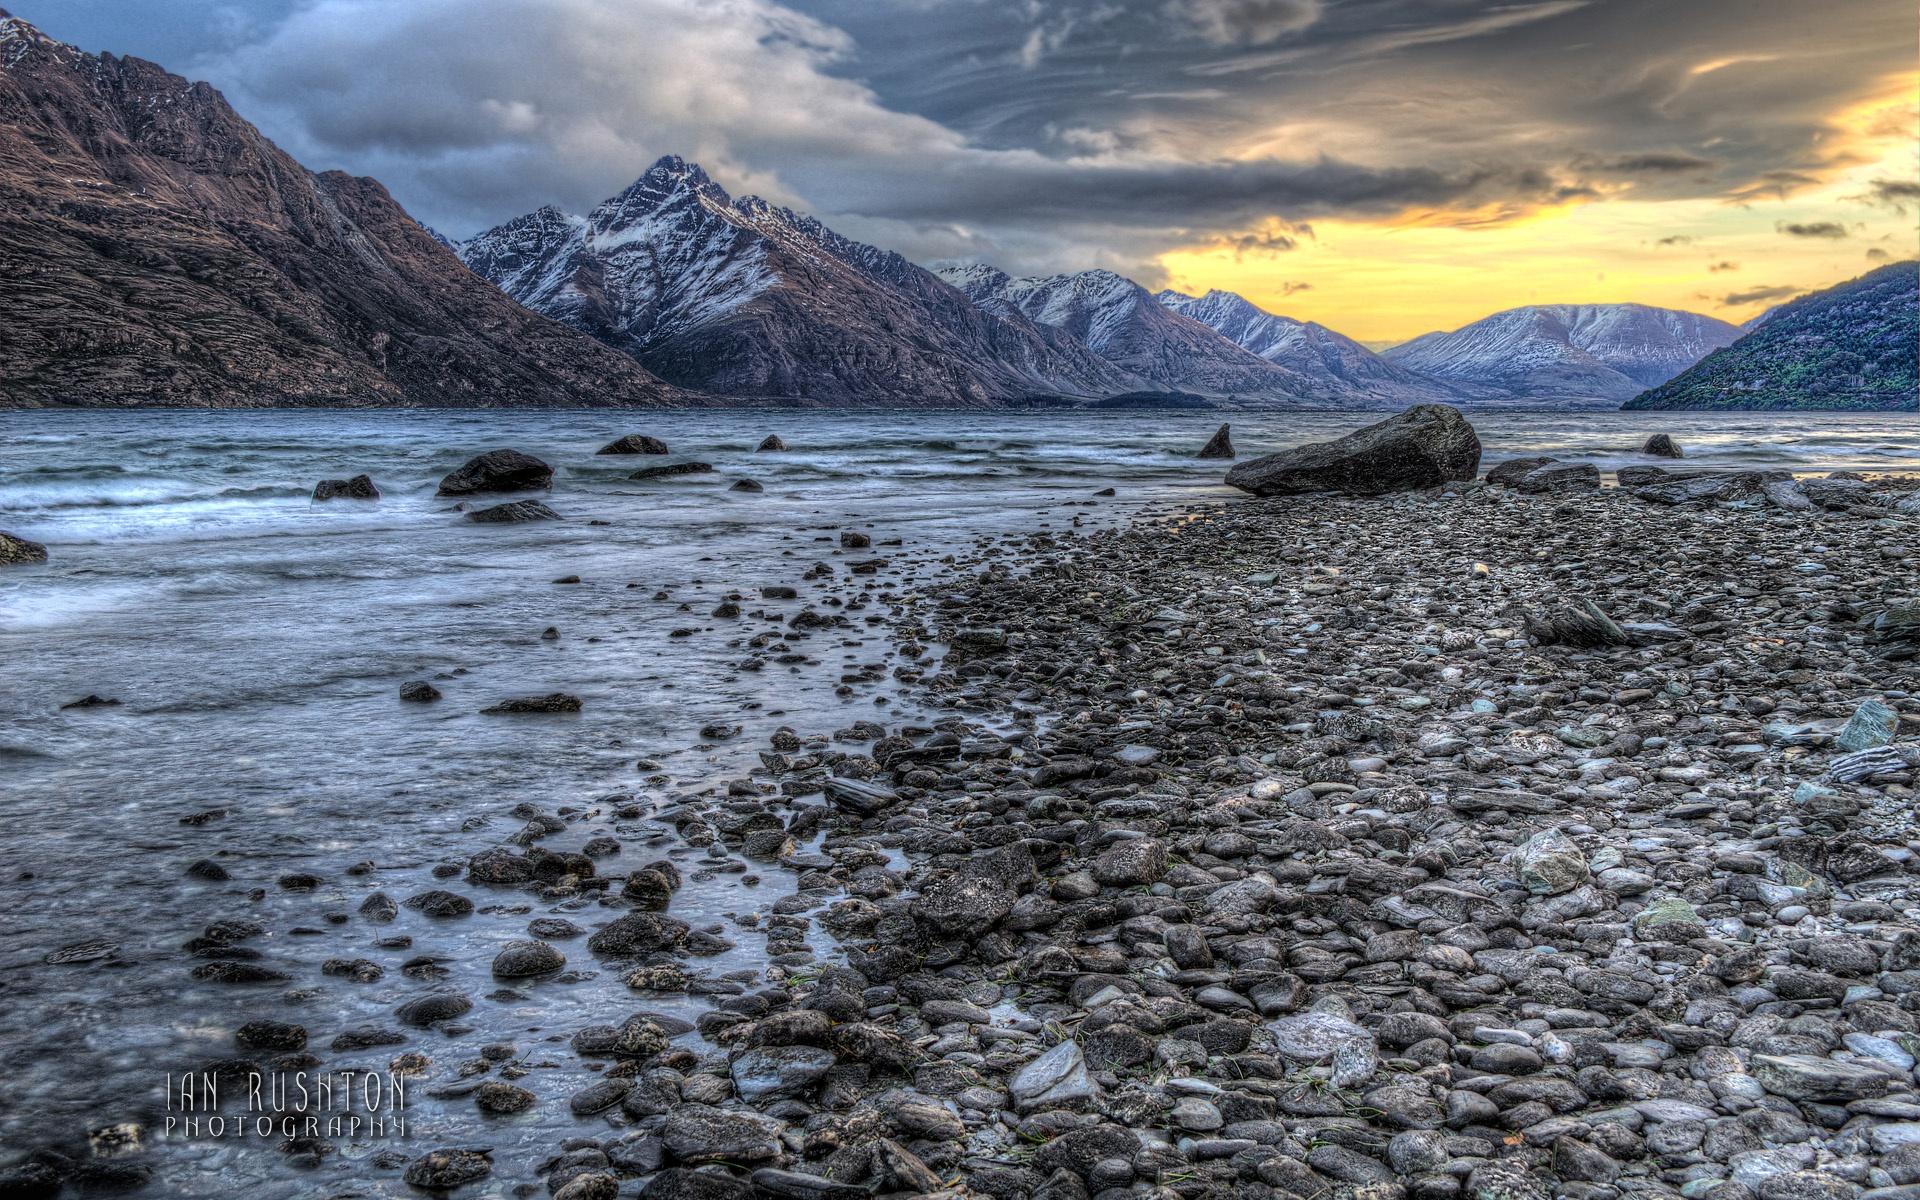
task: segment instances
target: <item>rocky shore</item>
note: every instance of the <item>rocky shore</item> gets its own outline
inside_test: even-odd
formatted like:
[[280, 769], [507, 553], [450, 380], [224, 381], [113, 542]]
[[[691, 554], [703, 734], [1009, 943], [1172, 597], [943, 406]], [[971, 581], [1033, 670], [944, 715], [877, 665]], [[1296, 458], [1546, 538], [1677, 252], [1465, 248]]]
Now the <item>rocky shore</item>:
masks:
[[[581, 810], [515, 809], [525, 828], [400, 901], [378, 891], [336, 920], [366, 925], [370, 958], [323, 965], [332, 979], [375, 978], [408, 941], [380, 935], [403, 909], [450, 921], [497, 911], [537, 914], [493, 962], [494, 997], [423, 985], [386, 1026], [337, 1030], [250, 1021], [221, 1072], [383, 1066], [491, 1121], [560, 1108], [579, 1129], [536, 1168], [554, 1200], [873, 1196], [1597, 1200], [1630, 1195], [1806, 1200], [1920, 1196], [1920, 832], [1913, 811], [1920, 766], [1920, 527], [1909, 480], [1820, 480], [1796, 489], [1672, 487], [1670, 498], [1558, 480], [1532, 489], [1469, 481], [1381, 497], [1281, 496], [1143, 516], [1123, 529], [1001, 537], [920, 581], [882, 557], [821, 564], [808, 607], [755, 646], [764, 657], [847, 626], [852, 604], [888, 611], [906, 680], [933, 715], [775, 734], [752, 771], [650, 806], [641, 792]], [[441, 1048], [479, 1003], [532, 1004], [591, 964], [621, 1001], [553, 1047], [487, 1046], [462, 1061]], [[457, 1144], [392, 1143], [361, 1161], [371, 1178], [437, 1192], [491, 1180], [496, 1156], [479, 1127]], [[284, 986], [254, 923], [222, 919], [188, 947], [197, 978]], [[787, 874], [795, 890], [722, 926], [675, 903], [696, 876]], [[114, 1183], [110, 1170], [45, 1154], [7, 1177], [5, 1195]], [[715, 973], [704, 958], [764, 937], [764, 970]], [[279, 1146], [295, 1165], [321, 1164], [339, 1146], [299, 1137]], [[658, 857], [615, 876], [596, 867], [621, 851]], [[592, 1082], [558, 1089], [556, 1059]]]

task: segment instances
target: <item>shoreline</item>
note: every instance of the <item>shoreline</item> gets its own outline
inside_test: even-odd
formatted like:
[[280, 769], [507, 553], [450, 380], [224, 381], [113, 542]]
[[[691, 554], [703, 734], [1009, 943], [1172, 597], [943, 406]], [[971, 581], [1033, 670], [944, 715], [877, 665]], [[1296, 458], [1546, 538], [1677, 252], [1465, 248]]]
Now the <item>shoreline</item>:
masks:
[[[1920, 722], [1913, 658], [1889, 659], [1861, 628], [1872, 601], [1920, 564], [1920, 521], [1885, 513], [1654, 507], [1617, 491], [1532, 497], [1472, 484], [1433, 495], [1234, 501], [1080, 537], [1066, 530], [984, 538], [917, 607], [896, 596], [894, 645], [958, 647], [893, 710], [833, 733], [776, 733], [757, 770], [665, 805], [677, 868], [601, 878], [570, 844], [604, 815], [577, 811], [469, 860], [464, 889], [477, 900], [583, 901], [580, 934], [622, 925], [620, 937], [562, 944], [577, 964], [643, 980], [627, 1023], [574, 1032], [573, 1052], [607, 1068], [586, 1093], [526, 1092], [580, 1118], [543, 1177], [564, 1200], [624, 1194], [645, 1177], [650, 1196], [838, 1195], [834, 1188], [967, 1195], [1304, 1195], [1374, 1185], [1423, 1196], [1502, 1194], [1597, 1196], [1623, 1179], [1657, 1191], [1780, 1145], [1781, 1099], [1753, 1070], [1755, 1054], [1798, 1060], [1915, 1027], [1898, 989], [1852, 999], [1900, 944], [1916, 940], [1911, 767], [1875, 792], [1845, 784], [1795, 803], [1794, 786], [1819, 782], [1835, 729], [1864, 698], [1889, 698], [1907, 742]], [[687, 977], [716, 933], [678, 920], [672, 903], [695, 856], [732, 872], [791, 871], [797, 891], [737, 928], [766, 934], [771, 987]], [[1920, 1120], [1910, 1063], [1847, 1104], [1811, 1097], [1797, 1111], [1811, 1172], [1869, 1185], [1886, 1166], [1863, 1127]], [[1607, 651], [1533, 645], [1526, 625], [1578, 589], [1620, 621], [1671, 626], [1681, 636]], [[492, 1110], [539, 1081], [484, 1055], [454, 1083], [431, 1061], [418, 1086]], [[1537, 847], [1544, 895], [1513, 879], [1512, 844], [1552, 824], [1574, 844]], [[411, 1179], [429, 1144], [419, 1136], [365, 1160]], [[689, 993], [731, 997], [693, 1020], [658, 1019]], [[1884, 869], [1847, 845], [1808, 849], [1843, 834], [1897, 851]], [[1807, 597], [1776, 609], [1756, 578], [1791, 584]], [[1811, 666], [1766, 662], [1794, 631]], [[484, 1165], [458, 1155], [435, 1161], [441, 1182]], [[1817, 539], [1827, 570], [1797, 571]]]

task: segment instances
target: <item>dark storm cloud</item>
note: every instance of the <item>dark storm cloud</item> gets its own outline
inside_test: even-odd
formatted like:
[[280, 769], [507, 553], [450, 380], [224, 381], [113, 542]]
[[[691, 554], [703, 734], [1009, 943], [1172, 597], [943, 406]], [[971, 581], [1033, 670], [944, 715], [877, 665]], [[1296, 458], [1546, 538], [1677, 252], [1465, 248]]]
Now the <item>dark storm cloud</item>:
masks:
[[220, 85], [252, 120], [310, 164], [378, 175], [423, 220], [463, 234], [551, 201], [576, 211], [617, 190], [663, 152], [698, 158], [727, 186], [799, 205], [921, 257], [1002, 254], [1015, 269], [1142, 265], [1169, 248], [1261, 237], [1278, 223], [1439, 210], [1435, 220], [1498, 224], [1542, 204], [1703, 196], [1761, 205], [1818, 184], [1839, 154], [1827, 117], [1910, 63], [1911, 7], [1903, 0], [1854, 0], [1844, 21], [1808, 22], [1801, 6], [1728, 0], [938, 0], [13, 0], [23, 15], [89, 47], [145, 54]]
[[1800, 289], [1789, 286], [1760, 286], [1750, 289], [1726, 294], [1720, 298], [1720, 303], [1726, 307], [1736, 307], [1764, 301], [1782, 299], [1799, 294]]
[[1848, 231], [1844, 226], [1836, 222], [1776, 222], [1776, 230], [1782, 234], [1802, 238], [1842, 239], [1848, 236]]
[[1717, 165], [1713, 160], [1693, 155], [1677, 153], [1650, 153], [1622, 156], [1593, 163], [1593, 168], [1602, 171], [1632, 174], [1655, 173], [1692, 173], [1710, 170]]

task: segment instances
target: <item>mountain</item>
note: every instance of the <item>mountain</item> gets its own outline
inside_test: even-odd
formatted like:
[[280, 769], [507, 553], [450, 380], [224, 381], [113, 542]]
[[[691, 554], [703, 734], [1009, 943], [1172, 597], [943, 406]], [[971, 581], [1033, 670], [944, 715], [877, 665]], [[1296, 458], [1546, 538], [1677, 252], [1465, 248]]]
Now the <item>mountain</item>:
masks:
[[306, 170], [237, 115], [218, 92], [137, 58], [89, 55], [0, 12], [0, 329], [0, 404], [133, 405], [655, 404], [685, 397], [621, 356], [514, 303], [467, 270], [373, 180]]
[[1170, 290], [1161, 291], [1155, 299], [1166, 308], [1197, 321], [1268, 362], [1284, 366], [1329, 389], [1348, 389], [1355, 399], [1400, 405], [1461, 400], [1463, 389], [1391, 364], [1369, 348], [1324, 326], [1269, 313], [1234, 293], [1215, 289], [1197, 297]]
[[1026, 317], [1075, 338], [1112, 363], [1164, 387], [1256, 403], [1337, 405], [1356, 399], [1348, 391], [1258, 356], [1198, 321], [1162, 305], [1139, 284], [1104, 269], [1041, 277], [1015, 278], [993, 268], [978, 264], [940, 268], [939, 274], [988, 312]]
[[1452, 332], [1429, 333], [1383, 352], [1388, 363], [1448, 381], [1481, 387], [1517, 400], [1624, 400], [1683, 371], [1711, 351], [1734, 341], [1741, 334], [1737, 327], [1704, 315], [1633, 304], [1528, 306], [1496, 313]]
[[1623, 406], [1629, 409], [1748, 409], [1920, 411], [1920, 387], [1916, 365], [1920, 335], [1920, 264], [1910, 261], [1890, 264], [1851, 281], [1800, 298], [1771, 311], [1766, 320], [1730, 346], [1720, 349], [1677, 377], [1639, 395]]
[[626, 352], [669, 381], [723, 394], [799, 400], [819, 404], [980, 405], [1039, 394], [1094, 396], [1137, 389], [1141, 382], [1072, 340], [1016, 315], [982, 312], [957, 290], [896, 254], [841, 237], [815, 220], [749, 196], [735, 201], [696, 165], [667, 156], [629, 187], [581, 217], [544, 207], [464, 242], [459, 249], [468, 267], [529, 307]]

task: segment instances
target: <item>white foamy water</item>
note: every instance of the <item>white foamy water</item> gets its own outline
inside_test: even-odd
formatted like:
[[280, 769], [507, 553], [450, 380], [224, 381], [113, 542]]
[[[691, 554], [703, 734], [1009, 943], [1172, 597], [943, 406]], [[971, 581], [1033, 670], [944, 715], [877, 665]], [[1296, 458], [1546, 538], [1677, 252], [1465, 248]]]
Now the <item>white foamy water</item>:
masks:
[[[0, 1149], [18, 1151], [157, 1110], [163, 1073], [234, 1055], [232, 1029], [251, 1018], [302, 1022], [322, 1059], [334, 1033], [390, 1019], [394, 1005], [439, 986], [475, 996], [472, 1035], [422, 1034], [355, 1060], [372, 1066], [417, 1045], [444, 1071], [488, 1042], [514, 1041], [561, 1065], [523, 1081], [544, 1098], [527, 1117], [482, 1121], [469, 1101], [419, 1102], [410, 1154], [441, 1144], [495, 1144], [498, 1188], [527, 1179], [541, 1149], [603, 1126], [570, 1118], [563, 1098], [590, 1078], [557, 1037], [644, 1008], [612, 970], [572, 984], [521, 984], [518, 999], [495, 999], [487, 963], [542, 908], [435, 923], [407, 910], [392, 926], [326, 922], [378, 887], [399, 898], [434, 886], [430, 868], [498, 843], [520, 825], [505, 813], [521, 801], [549, 810], [625, 794], [655, 806], [740, 773], [779, 723], [818, 733], [898, 709], [892, 680], [837, 691], [846, 672], [899, 665], [877, 619], [894, 593], [935, 575], [939, 558], [982, 534], [1098, 525], [1147, 502], [1223, 502], [1222, 465], [1190, 458], [1223, 416], [1209, 413], [0, 412], [0, 528], [50, 545], [50, 565], [0, 572], [0, 879], [9, 931], [0, 955], [0, 1042], [12, 1051]], [[1489, 461], [1540, 452], [1622, 466], [1649, 432], [1672, 432], [1699, 467], [1920, 470], [1920, 424], [1912, 415], [1544, 414], [1474, 414]], [[474, 525], [432, 494], [437, 480], [473, 453], [511, 445], [554, 464], [556, 524]], [[156, 1194], [308, 1195], [317, 1176], [284, 1167], [271, 1141], [166, 1144]], [[742, 672], [750, 638], [826, 595], [800, 578], [812, 563], [887, 557], [852, 625], [795, 645], [809, 659]], [[273, 933], [256, 943], [291, 982], [250, 989], [193, 982], [180, 943], [223, 918], [259, 919]], [[1374, 414], [1228, 414], [1242, 456], [1344, 433]], [[791, 882], [770, 871], [758, 890], [719, 877], [690, 884], [673, 911], [697, 924], [766, 908]], [[502, 720], [477, 714], [499, 698], [558, 690], [584, 698], [580, 717]], [[383, 1143], [344, 1147], [318, 1177], [355, 1180], [364, 1194], [406, 1194], [398, 1179], [355, 1167]], [[379, 503], [309, 503], [314, 482], [367, 472], [383, 490]], [[608, 875], [663, 855], [645, 823], [627, 823]], [[664, 437], [674, 457], [595, 457], [595, 448], [627, 431]], [[316, 970], [325, 957], [374, 957], [389, 969], [377, 984], [353, 984]], [[714, 463], [717, 473], [640, 483], [625, 478], [634, 468], [684, 458]], [[449, 978], [431, 985], [397, 969], [413, 954], [448, 955]], [[114, 944], [111, 956], [55, 966], [47, 955], [90, 938]], [[431, 707], [397, 702], [399, 683], [424, 677], [446, 694]], [[229, 865], [231, 882], [191, 881], [184, 867], [212, 855]], [[274, 880], [296, 870], [323, 877], [319, 893], [290, 896]], [[758, 936], [733, 934], [741, 947], [709, 970], [752, 967]], [[698, 730], [712, 722], [746, 727], [739, 740], [703, 745]], [[620, 824], [605, 818], [546, 843], [562, 849]], [[840, 554], [842, 529], [871, 532], [874, 550]], [[729, 623], [707, 616], [731, 592], [749, 615]], [[760, 602], [761, 586], [795, 584], [802, 600]], [[648, 785], [634, 764], [658, 759], [673, 784]], [[89, 692], [120, 699], [118, 707], [61, 709]], [[596, 966], [578, 940], [561, 944], [576, 969]], [[377, 952], [374, 939], [414, 935], [410, 951]], [[793, 447], [782, 455], [752, 452], [770, 431]], [[764, 495], [725, 490], [738, 477], [761, 480]], [[215, 808], [227, 815], [194, 827], [180, 819]]]

